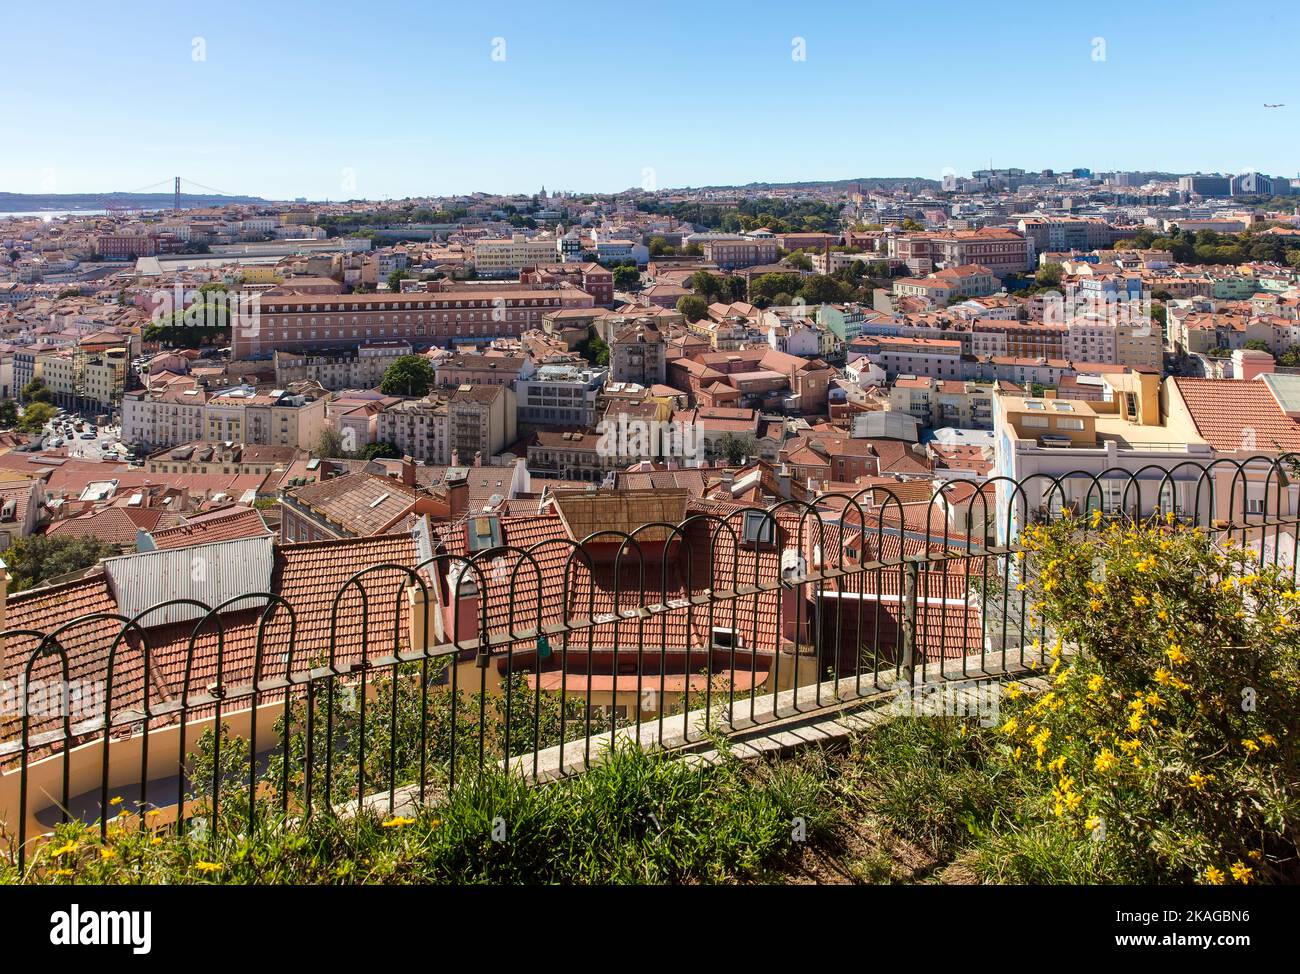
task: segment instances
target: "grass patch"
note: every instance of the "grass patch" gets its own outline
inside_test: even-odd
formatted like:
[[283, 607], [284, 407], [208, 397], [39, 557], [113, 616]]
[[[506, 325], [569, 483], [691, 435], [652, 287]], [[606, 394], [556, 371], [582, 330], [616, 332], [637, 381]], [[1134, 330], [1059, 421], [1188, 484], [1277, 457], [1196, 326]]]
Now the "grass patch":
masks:
[[793, 847], [794, 819], [803, 818], [809, 840], [817, 840], [830, 821], [826, 776], [811, 763], [750, 765], [728, 757], [714, 766], [694, 766], [625, 746], [588, 774], [532, 789], [517, 777], [495, 772], [463, 783], [445, 803], [404, 818], [359, 817], [347, 820], [323, 817], [261, 829], [252, 836], [176, 834], [131, 817], [114, 822], [102, 844], [96, 826], [63, 825], [19, 874], [14, 864], [0, 864], [0, 882], [125, 884], [228, 883], [341, 884], [487, 883], [492, 884], [719, 883], [750, 880]]

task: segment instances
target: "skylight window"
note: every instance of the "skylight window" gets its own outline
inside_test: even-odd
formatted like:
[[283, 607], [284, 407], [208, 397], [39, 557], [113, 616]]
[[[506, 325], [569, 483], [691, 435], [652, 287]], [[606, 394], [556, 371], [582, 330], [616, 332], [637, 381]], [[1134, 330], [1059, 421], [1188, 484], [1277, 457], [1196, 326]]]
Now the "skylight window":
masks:
[[501, 542], [500, 535], [499, 521], [493, 517], [473, 517], [466, 524], [468, 550], [473, 553], [500, 546]]

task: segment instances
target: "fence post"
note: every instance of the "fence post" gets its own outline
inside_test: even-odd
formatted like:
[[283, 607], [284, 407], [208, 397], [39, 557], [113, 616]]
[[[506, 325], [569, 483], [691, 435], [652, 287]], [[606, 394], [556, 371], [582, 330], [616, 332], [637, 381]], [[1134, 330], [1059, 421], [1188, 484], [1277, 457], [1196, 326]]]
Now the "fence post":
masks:
[[904, 564], [904, 585], [902, 595], [903, 602], [902, 609], [902, 666], [909, 684], [914, 684], [915, 652], [916, 644], [918, 587], [920, 562], [915, 558], [908, 558]]

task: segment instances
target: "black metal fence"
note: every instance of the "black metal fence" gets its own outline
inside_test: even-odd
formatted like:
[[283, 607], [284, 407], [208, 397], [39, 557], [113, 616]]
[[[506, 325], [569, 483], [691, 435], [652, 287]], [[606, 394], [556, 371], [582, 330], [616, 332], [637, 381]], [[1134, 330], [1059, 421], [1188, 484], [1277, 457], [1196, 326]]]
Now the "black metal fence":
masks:
[[712, 730], [782, 722], [844, 706], [898, 684], [1013, 676], [1040, 661], [1046, 633], [1032, 629], [1017, 551], [1022, 527], [1072, 514], [1085, 533], [1112, 519], [1177, 519], [1258, 547], [1261, 557], [1295, 572], [1298, 539], [1292, 457], [1123, 470], [942, 484], [928, 501], [905, 503], [894, 490], [877, 487], [800, 502], [689, 513], [685, 520], [519, 546], [496, 544], [467, 555], [448, 551], [444, 534], [433, 556], [414, 564], [383, 562], [356, 566], [327, 602], [306, 610], [286, 591], [247, 593], [213, 606], [194, 599], [168, 599], [132, 617], [106, 610], [0, 633], [11, 704], [0, 717], [0, 818], [11, 854], [23, 861], [30, 840], [71, 817], [106, 826], [126, 811], [181, 830], [235, 825], [242, 830], [288, 818], [337, 813], [362, 801], [386, 812], [444, 794], [467, 776], [500, 764], [539, 779], [581, 771], [620, 735], [667, 749], [697, 742]]

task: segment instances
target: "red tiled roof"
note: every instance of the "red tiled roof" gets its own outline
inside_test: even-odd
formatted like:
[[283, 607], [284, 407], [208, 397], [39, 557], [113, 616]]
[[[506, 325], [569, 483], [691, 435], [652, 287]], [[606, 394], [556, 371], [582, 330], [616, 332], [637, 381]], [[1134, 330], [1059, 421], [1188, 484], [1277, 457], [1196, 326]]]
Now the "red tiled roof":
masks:
[[186, 520], [185, 524], [150, 533], [156, 548], [164, 549], [271, 534], [258, 510], [239, 507], [232, 510], [226, 509]]
[[1263, 451], [1300, 451], [1300, 424], [1284, 414], [1265, 382], [1260, 379], [1248, 381], [1177, 377], [1172, 380], [1183, 399], [1199, 434], [1217, 450], [1232, 452], [1247, 449], [1244, 430], [1253, 430], [1254, 448]]
[[134, 547], [139, 530], [151, 531], [161, 526], [165, 528], [172, 527], [180, 521], [179, 516], [158, 508], [134, 508], [111, 506], [72, 518], [54, 522], [47, 530], [46, 534], [67, 537], [94, 537], [112, 544]]

